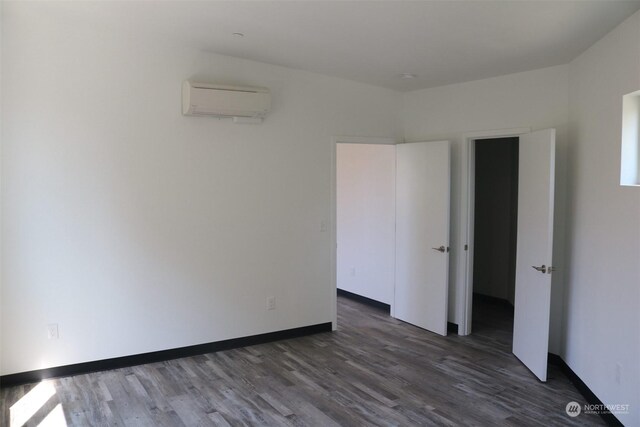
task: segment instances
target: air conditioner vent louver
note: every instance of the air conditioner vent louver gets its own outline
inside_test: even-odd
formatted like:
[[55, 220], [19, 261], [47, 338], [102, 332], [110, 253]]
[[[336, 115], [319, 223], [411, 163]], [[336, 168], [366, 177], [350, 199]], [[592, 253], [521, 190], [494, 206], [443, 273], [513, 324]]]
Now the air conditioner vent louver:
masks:
[[183, 85], [183, 104], [182, 111], [184, 115], [212, 116], [223, 117], [245, 117], [260, 118], [264, 117], [271, 107], [271, 98], [269, 89], [264, 88], [221, 85], [185, 81]]

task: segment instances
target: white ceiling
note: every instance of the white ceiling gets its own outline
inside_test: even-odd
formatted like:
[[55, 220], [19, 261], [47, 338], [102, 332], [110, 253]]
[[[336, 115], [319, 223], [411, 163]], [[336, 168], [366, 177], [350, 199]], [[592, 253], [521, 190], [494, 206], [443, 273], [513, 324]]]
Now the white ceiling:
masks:
[[[165, 41], [170, 40], [208, 51], [336, 76], [403, 91], [473, 80], [567, 63], [640, 8], [640, 1], [609, 0], [605, 1], [450, 1], [287, 1], [200, 1], [130, 2], [66, 3], [63, 9], [74, 14], [90, 14], [90, 19], [117, 22], [117, 26]], [[419, 77], [412, 80], [402, 80], [397, 76], [402, 73], [413, 73]], [[233, 32], [244, 32], [244, 38], [232, 37]]]

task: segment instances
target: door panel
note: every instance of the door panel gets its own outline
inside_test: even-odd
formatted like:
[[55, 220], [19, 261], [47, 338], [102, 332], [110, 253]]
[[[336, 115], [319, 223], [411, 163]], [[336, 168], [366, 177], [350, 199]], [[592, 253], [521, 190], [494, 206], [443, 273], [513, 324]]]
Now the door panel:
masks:
[[553, 227], [555, 171], [555, 129], [546, 129], [521, 136], [519, 147], [518, 222], [513, 347], [513, 353], [542, 381], [546, 381], [548, 350], [551, 284], [551, 274], [548, 269], [552, 264]]
[[[444, 336], [447, 332], [449, 236], [450, 176], [450, 145], [448, 141], [397, 144], [396, 163], [396, 275], [394, 317]], [[445, 247], [443, 252], [432, 249]]]

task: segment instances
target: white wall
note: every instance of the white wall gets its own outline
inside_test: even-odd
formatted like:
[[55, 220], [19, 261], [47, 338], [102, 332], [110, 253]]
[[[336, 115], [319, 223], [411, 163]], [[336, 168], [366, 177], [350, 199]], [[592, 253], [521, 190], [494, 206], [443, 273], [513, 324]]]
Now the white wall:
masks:
[[[2, 110], [3, 106], [1, 101], [3, 96], [2, 86], [4, 85], [2, 72], [3, 68], [2, 64], [3, 50], [3, 33], [4, 35], [3, 16], [4, 2], [0, 2], [0, 159], [2, 158], [2, 152], [3, 140], [2, 136], [3, 114]], [[1, 263], [2, 255], [2, 229], [0, 226], [0, 310], [2, 307], [2, 261]], [[1, 225], [2, 209], [3, 202], [2, 193], [2, 163], [0, 160], [0, 223]], [[2, 346], [3, 339], [2, 328], [2, 317], [0, 314], [0, 346]], [[2, 353], [0, 350], [0, 368], [2, 365]]]
[[[622, 100], [623, 95], [640, 89], [640, 13], [639, 11], [570, 64], [570, 134], [568, 174], [568, 209], [566, 278], [565, 341], [563, 355], [567, 363], [602, 401], [609, 404], [631, 404], [631, 414], [618, 416], [626, 426], [640, 426], [640, 188], [619, 186], [620, 169]], [[616, 380], [616, 362], [622, 366], [620, 384]]]
[[[556, 228], [563, 231], [564, 216], [563, 203], [565, 196], [563, 166], [566, 159], [568, 110], [568, 66], [558, 66], [549, 68], [488, 79], [412, 92], [405, 94], [403, 115], [406, 141], [448, 139], [452, 141], [452, 208], [451, 246], [452, 250], [450, 276], [449, 321], [460, 324], [464, 308], [464, 280], [466, 221], [467, 200], [462, 191], [462, 184], [467, 178], [466, 147], [463, 143], [464, 134], [470, 132], [527, 127], [532, 129], [557, 128], [557, 145]], [[554, 274], [550, 346], [551, 351], [559, 351], [561, 331], [562, 271]], [[554, 245], [554, 262], [562, 266], [563, 233], [557, 232], [558, 237]]]
[[337, 147], [337, 181], [337, 288], [388, 304], [392, 304], [395, 278], [395, 145], [351, 144], [339, 143]]
[[[126, 31], [106, 17], [95, 21], [58, 12], [59, 3], [4, 2], [2, 85], [4, 111], [2, 174], [2, 374], [173, 348], [331, 321], [330, 232], [320, 233], [320, 223], [330, 218], [332, 135], [401, 136], [401, 95], [388, 90], [319, 75], [196, 51]], [[273, 91], [273, 111], [262, 125], [234, 125], [228, 120], [180, 115], [181, 81], [193, 77], [218, 82], [267, 86]], [[59, 323], [60, 340], [47, 340], [46, 324]], [[275, 295], [278, 309], [266, 311], [266, 297]]]

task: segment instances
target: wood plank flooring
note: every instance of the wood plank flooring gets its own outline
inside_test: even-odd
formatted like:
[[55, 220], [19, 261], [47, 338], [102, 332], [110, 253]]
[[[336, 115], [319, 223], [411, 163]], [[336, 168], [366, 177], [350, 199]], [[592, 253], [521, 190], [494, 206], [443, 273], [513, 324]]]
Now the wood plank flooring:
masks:
[[10, 417], [21, 416], [16, 409], [47, 386], [56, 393], [25, 413], [35, 412], [24, 425], [31, 426], [60, 417], [69, 426], [403, 426], [431, 425], [438, 426], [531, 426], [604, 425], [598, 416], [581, 414], [576, 419], [566, 416], [565, 407], [570, 400], [584, 403], [584, 399], [560, 371], [551, 366], [548, 383], [541, 383], [510, 353], [511, 325], [504, 307], [483, 304], [474, 309], [474, 317], [488, 320], [474, 323], [474, 335], [441, 337], [391, 318], [384, 312], [341, 297], [338, 301], [339, 329], [335, 332], [152, 364], [44, 381], [37, 390], [35, 384], [1, 389], [0, 425], [10, 426]]

